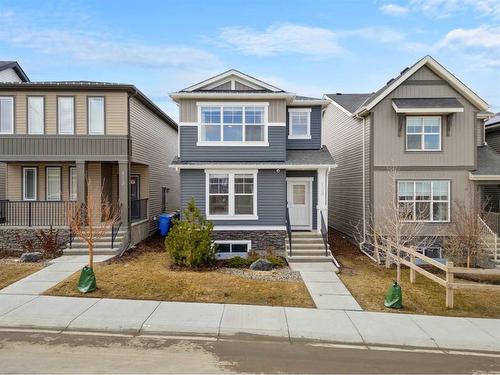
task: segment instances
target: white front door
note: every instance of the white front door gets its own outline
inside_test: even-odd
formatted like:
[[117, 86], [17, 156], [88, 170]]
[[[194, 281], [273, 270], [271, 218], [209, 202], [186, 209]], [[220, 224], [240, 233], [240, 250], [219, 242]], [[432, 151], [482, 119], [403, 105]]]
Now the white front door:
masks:
[[312, 216], [311, 179], [307, 178], [289, 178], [287, 181], [287, 204], [289, 212], [290, 222], [292, 230], [312, 230]]

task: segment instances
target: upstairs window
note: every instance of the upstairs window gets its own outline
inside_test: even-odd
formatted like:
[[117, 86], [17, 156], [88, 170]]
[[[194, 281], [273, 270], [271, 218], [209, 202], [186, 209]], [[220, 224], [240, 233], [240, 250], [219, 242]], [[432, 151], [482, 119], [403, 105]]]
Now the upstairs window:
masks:
[[74, 97], [58, 97], [58, 134], [74, 134]]
[[236, 106], [229, 105], [225, 106], [203, 106], [200, 110], [200, 140], [203, 142], [222, 142], [226, 143], [261, 142], [265, 141], [265, 108], [261, 106]]
[[289, 111], [289, 132], [288, 139], [311, 139], [310, 128], [310, 122], [311, 108], [290, 108]]
[[398, 181], [398, 204], [400, 216], [406, 221], [441, 222], [449, 222], [450, 218], [450, 181]]
[[105, 112], [104, 97], [88, 97], [88, 120], [89, 134], [94, 135], [103, 135], [105, 132]]
[[11, 97], [0, 97], [0, 134], [14, 134], [14, 99]]
[[442, 130], [441, 121], [441, 116], [406, 116], [406, 151], [441, 151], [441, 134]]
[[44, 97], [28, 97], [28, 134], [44, 134]]

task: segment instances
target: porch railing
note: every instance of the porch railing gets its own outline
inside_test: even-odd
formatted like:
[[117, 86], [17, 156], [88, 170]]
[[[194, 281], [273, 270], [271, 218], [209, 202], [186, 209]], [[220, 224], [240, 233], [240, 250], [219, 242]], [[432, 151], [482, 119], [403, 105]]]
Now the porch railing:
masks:
[[499, 260], [498, 259], [498, 239], [497, 235], [486, 223], [480, 216], [479, 218], [480, 228], [481, 234], [480, 232], [481, 239], [487, 248], [492, 254], [495, 261]]
[[498, 212], [489, 212], [485, 214], [484, 221], [490, 228], [490, 229], [498, 235], [500, 235], [500, 213]]
[[147, 217], [148, 204], [148, 200], [146, 197], [145, 199], [131, 200], [131, 221], [134, 222], [143, 220], [148, 218]]
[[72, 201], [11, 201], [5, 200], [0, 202], [0, 226], [24, 226], [28, 227], [39, 226], [68, 226], [68, 217], [76, 208], [76, 202]]
[[289, 251], [289, 255], [291, 258], [292, 254], [292, 233], [290, 221], [289, 210], [287, 206], [286, 211], [286, 226], [288, 238]]
[[328, 231], [324, 217], [323, 212], [324, 211], [320, 211], [321, 221], [321, 232], [325, 249], [325, 256], [329, 257], [328, 256]]

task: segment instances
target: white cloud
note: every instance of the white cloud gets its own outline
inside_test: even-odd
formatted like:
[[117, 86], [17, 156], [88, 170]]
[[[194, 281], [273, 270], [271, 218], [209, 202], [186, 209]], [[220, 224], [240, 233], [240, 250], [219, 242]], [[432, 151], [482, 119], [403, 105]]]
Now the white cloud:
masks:
[[418, 12], [430, 17], [439, 19], [449, 17], [454, 14], [462, 12], [466, 13], [470, 10], [479, 16], [490, 17], [500, 19], [500, 1], [496, 0], [410, 0], [406, 6], [408, 8], [413, 12]]
[[460, 28], [452, 30], [446, 34], [446, 36], [438, 43], [438, 47], [445, 47], [462, 49], [471, 48], [477, 48], [500, 52], [500, 27], [489, 27], [481, 26], [481, 27], [470, 29], [464, 29]]
[[381, 5], [379, 9], [384, 13], [388, 15], [395, 16], [402, 16], [408, 14], [410, 8], [403, 6], [397, 4], [389, 3], [390, 4], [385, 4]]
[[172, 45], [152, 44], [129, 41], [120, 41], [115, 33], [97, 32], [88, 31], [89, 29], [78, 26], [61, 28], [54, 28], [47, 26], [42, 26], [44, 22], [23, 17], [11, 12], [2, 12], [0, 16], [0, 41], [16, 47], [27, 48], [44, 54], [68, 56], [79, 61], [107, 63], [125, 63], [130, 65], [156, 67], [169, 66], [198, 65], [217, 64], [219, 60], [213, 55], [200, 49], [182, 45]]

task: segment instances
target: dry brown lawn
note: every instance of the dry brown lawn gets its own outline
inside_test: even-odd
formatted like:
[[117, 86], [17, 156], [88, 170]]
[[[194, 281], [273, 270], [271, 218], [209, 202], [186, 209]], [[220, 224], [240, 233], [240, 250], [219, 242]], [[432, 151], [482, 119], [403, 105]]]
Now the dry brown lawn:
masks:
[[281, 306], [308, 307], [315, 307], [303, 282], [289, 282], [252, 280], [211, 270], [198, 271], [172, 270], [170, 266], [169, 257], [158, 239], [152, 239], [140, 245], [138, 249], [118, 259], [96, 265], [94, 270], [96, 275], [98, 288], [95, 292], [83, 295], [78, 291], [76, 287], [79, 274], [74, 274], [45, 293], [51, 295], [153, 300], [196, 302], [229, 303]]
[[19, 263], [12, 261], [3, 260], [0, 264], [0, 289], [4, 288], [13, 283], [29, 275], [42, 269], [45, 265], [41, 263]]
[[417, 280], [415, 284], [409, 283], [409, 271], [406, 267], [402, 267], [401, 284], [403, 295], [403, 309], [399, 310], [384, 308], [383, 301], [386, 292], [391, 285], [396, 276], [395, 268], [387, 269], [383, 266], [378, 266], [366, 256], [361, 253], [356, 247], [342, 237], [337, 231], [331, 234], [330, 240], [335, 257], [341, 264], [342, 270], [339, 276], [351, 293], [365, 310], [376, 311], [457, 316], [500, 318], [500, 292], [463, 290], [454, 292], [455, 304], [454, 309], [446, 309], [445, 304], [445, 289], [441, 286], [427, 278], [417, 273]]

